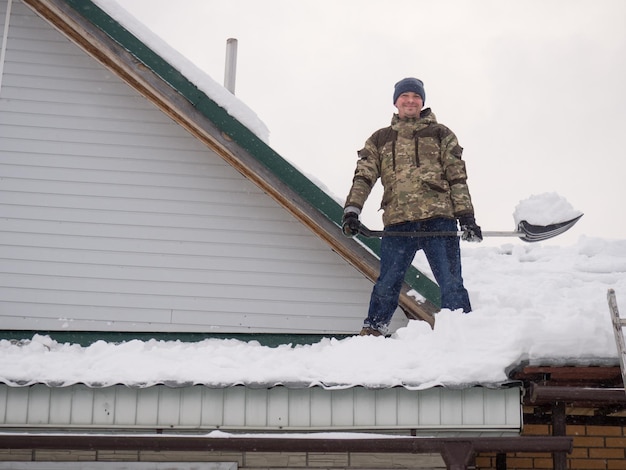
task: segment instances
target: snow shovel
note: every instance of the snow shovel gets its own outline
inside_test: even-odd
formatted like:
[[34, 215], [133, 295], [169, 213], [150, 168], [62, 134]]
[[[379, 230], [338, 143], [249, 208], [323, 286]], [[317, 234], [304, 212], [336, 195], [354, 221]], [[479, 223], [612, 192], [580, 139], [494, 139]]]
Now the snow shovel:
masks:
[[[561, 234], [568, 230], [581, 218], [583, 213], [575, 218], [568, 221], [553, 224], [545, 226], [539, 225], [533, 225], [526, 221], [520, 222], [516, 231], [482, 231], [483, 237], [518, 237], [522, 240], [528, 242], [540, 242], [552, 238]], [[464, 231], [429, 232], [419, 231], [415, 232], [381, 231], [371, 230], [361, 224], [359, 229], [359, 233], [366, 237], [370, 238], [388, 236], [414, 237], [443, 236], [452, 236], [463, 237]]]

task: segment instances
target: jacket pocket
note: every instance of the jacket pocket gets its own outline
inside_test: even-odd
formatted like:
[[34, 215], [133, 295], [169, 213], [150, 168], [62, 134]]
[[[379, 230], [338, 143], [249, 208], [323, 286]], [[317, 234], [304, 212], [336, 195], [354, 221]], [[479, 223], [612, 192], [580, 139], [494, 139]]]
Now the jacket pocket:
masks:
[[450, 191], [450, 187], [448, 182], [444, 180], [424, 180], [423, 182], [426, 187], [435, 191], [439, 192], [446, 193]]

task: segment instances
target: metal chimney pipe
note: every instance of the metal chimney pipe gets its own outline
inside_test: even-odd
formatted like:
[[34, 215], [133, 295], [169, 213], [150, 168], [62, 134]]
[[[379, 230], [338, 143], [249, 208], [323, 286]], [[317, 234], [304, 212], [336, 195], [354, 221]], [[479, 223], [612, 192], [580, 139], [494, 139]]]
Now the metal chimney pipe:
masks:
[[224, 87], [233, 94], [235, 94], [236, 71], [237, 59], [237, 49], [238, 43], [237, 39], [233, 38], [227, 39], [226, 48], [225, 74], [224, 79]]

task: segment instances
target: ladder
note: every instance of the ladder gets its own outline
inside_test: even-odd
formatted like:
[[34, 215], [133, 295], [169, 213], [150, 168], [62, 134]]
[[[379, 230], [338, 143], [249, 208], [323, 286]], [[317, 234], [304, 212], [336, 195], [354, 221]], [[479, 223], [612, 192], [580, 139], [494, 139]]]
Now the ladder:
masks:
[[607, 295], [610, 312], [613, 326], [616, 343], [619, 354], [621, 372], [623, 384], [626, 392], [626, 346], [622, 329], [626, 324], [626, 319], [620, 319], [615, 292], [613, 289], [609, 289]]

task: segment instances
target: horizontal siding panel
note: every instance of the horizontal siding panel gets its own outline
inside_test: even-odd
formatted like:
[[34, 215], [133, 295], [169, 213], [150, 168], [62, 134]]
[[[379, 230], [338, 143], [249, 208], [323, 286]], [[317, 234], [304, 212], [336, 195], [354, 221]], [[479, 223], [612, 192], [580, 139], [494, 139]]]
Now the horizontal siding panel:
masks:
[[[18, 330], [71, 331], [96, 331], [142, 333], [158, 334], [163, 333], [171, 333], [174, 329], [178, 333], [221, 333], [236, 334], [265, 333], [277, 333], [268, 330], [266, 325], [259, 330], [254, 329], [246, 323], [240, 321], [239, 325], [233, 326], [234, 320], [241, 320], [237, 318], [230, 318], [224, 323], [219, 321], [222, 317], [215, 313], [207, 313], [202, 323], [180, 323], [152, 321], [144, 321], [140, 323], [123, 319], [115, 320], [106, 320], [101, 316], [94, 319], [90, 318], [84, 319], [80, 316], [86, 316], [85, 307], [75, 308], [79, 315], [70, 317], [73, 308], [62, 305], [53, 306], [59, 314], [56, 318], [42, 317], [10, 316], [3, 317], [3, 322], [10, 324], [12, 329]], [[207, 320], [214, 320], [215, 324], [207, 325]], [[315, 332], [319, 330], [319, 325], [316, 324], [317, 329], [309, 331]], [[129, 309], [129, 313], [137, 313], [133, 309]], [[98, 312], [106, 312], [106, 309], [99, 309]], [[143, 313], [150, 313], [147, 308]], [[22, 303], [15, 306], [19, 309]], [[45, 310], [50, 312], [50, 307]]]
[[[172, 308], [209, 310], [214, 308], [214, 302], [221, 300], [236, 303], [244, 300], [248, 302], [259, 302], [264, 301], [296, 304], [317, 303], [321, 308], [320, 293], [324, 294], [324, 303], [339, 306], [346, 294], [343, 290], [298, 289], [282, 286], [274, 289], [256, 284], [252, 285], [233, 283], [166, 282], [134, 281], [123, 279], [108, 279], [104, 278], [94, 279], [82, 277], [78, 271], [76, 276], [19, 274], [14, 273], [0, 274], [0, 286], [9, 286], [14, 290], [35, 290], [42, 293], [48, 292], [50, 298], [59, 296], [77, 298], [93, 297], [93, 303], [100, 304], [107, 298], [123, 299], [124, 304], [139, 307], [145, 306], [154, 308], [159, 305], [168, 305]], [[29, 300], [36, 300], [34, 292]], [[10, 294], [3, 299], [13, 299]]]
[[50, 249], [46, 247], [24, 246], [0, 246], [0, 259], [19, 261], [58, 264], [85, 265], [89, 269], [89, 265], [108, 267], [125, 267], [129, 269], [163, 270], [168, 267], [175, 273], [193, 272], [209, 270], [214, 271], [227, 271], [244, 273], [259, 273], [263, 275], [306, 276], [328, 278], [338, 289], [337, 281], [345, 281], [348, 289], [352, 278], [360, 280], [360, 275], [347, 265], [334, 263], [335, 260], [322, 257], [315, 262], [305, 264], [296, 260], [289, 263], [276, 259], [258, 258], [263, 260], [263, 264], [230, 258], [224, 261], [217, 260], [213, 257], [195, 255], [170, 255], [159, 253], [139, 253], [135, 251], [131, 262], [127, 253], [101, 250], [78, 250], [74, 247], [63, 249]]
[[[47, 190], [46, 185], [48, 181], [56, 181], [53, 185], [58, 186], [59, 181], [66, 182], [68, 190], [72, 191], [74, 185], [94, 185], [93, 191], [100, 191], [101, 197], [119, 198], [116, 190], [127, 190], [130, 199], [136, 199], [141, 192], [155, 195], [155, 189], [162, 187], [166, 190], [173, 189], [178, 190], [190, 197], [180, 199], [184, 201], [197, 200], [197, 191], [203, 191], [208, 194], [225, 192], [245, 194], [250, 183], [245, 181], [215, 180], [207, 176], [171, 175], [142, 173], [137, 172], [127, 173], [116, 171], [107, 171], [78, 169], [66, 170], [59, 168], [26, 167], [7, 165], [0, 165], [0, 172], [9, 174], [8, 178], [15, 178], [29, 181], [29, 185], [38, 187], [41, 194]], [[252, 202], [255, 197], [266, 197], [261, 193], [255, 191], [248, 196], [247, 202]], [[138, 193], [133, 196], [132, 188], [137, 188]], [[263, 202], [264, 207], [279, 207], [274, 204], [269, 206]], [[107, 185], [98, 189], [96, 185]], [[221, 197], [220, 193], [214, 197]]]
[[[216, 219], [222, 224], [224, 217], [224, 206], [232, 206], [229, 219], [242, 219], [246, 222], [250, 221], [249, 208], [241, 205], [236, 205], [229, 202], [228, 198], [232, 193], [219, 193], [222, 199], [209, 204], [204, 201], [194, 203], [188, 200], [183, 204], [178, 201], [171, 201], [163, 199], [157, 201], [140, 198], [123, 198], [124, 207], [120, 207], [121, 197], [103, 197], [15, 192], [3, 192], [3, 201], [9, 211], [13, 208], [26, 218], [32, 218], [39, 209], [51, 213], [46, 217], [54, 217], [58, 216], [58, 220], [83, 220], [87, 223], [91, 222], [83, 215], [84, 211], [88, 211], [94, 214], [94, 223], [106, 223], [107, 214], [114, 214], [118, 216], [141, 214], [149, 214], [160, 219], [165, 218], [176, 227], [179, 220], [183, 221], [188, 217], [192, 217], [200, 223], [203, 219]], [[258, 205], [255, 212], [256, 219], [269, 220], [275, 219], [277, 223], [276, 231], [281, 230], [281, 224], [285, 223], [279, 208], [275, 206], [265, 207]], [[144, 224], [141, 220], [136, 223], [151, 225], [155, 224], [147, 220]]]
[[[24, 315], [3, 315], [3, 324], [10, 325], [9, 329], [69, 331], [89, 331], [168, 332], [185, 333], [190, 332], [213, 333], [272, 333], [333, 334], [327, 329], [328, 322], [335, 322], [340, 332], [354, 329], [355, 322], [346, 315], [338, 318], [332, 313], [337, 310], [335, 305], [313, 304], [281, 301], [256, 301], [240, 299], [226, 300], [212, 299], [208, 306], [203, 304], [201, 299], [188, 310], [178, 309], [153, 308], [147, 302], [155, 303], [154, 297], [144, 297], [145, 302], [138, 296], [134, 296], [135, 304], [125, 297], [119, 296], [124, 305], [90, 305], [91, 299], [100, 300], [97, 295], [86, 296], [82, 293], [64, 298], [61, 292], [51, 292], [46, 296], [45, 290], [27, 291], [29, 303], [15, 302], [8, 298], [0, 303], [2, 307], [8, 306], [12, 312], [25, 311]], [[105, 302], [111, 302], [113, 296], [101, 296]], [[142, 313], [141, 322], [137, 320], [138, 313]], [[354, 308], [355, 313], [361, 313], [360, 309]], [[272, 322], [279, 323], [276, 327]], [[7, 291], [0, 289], [3, 294]], [[81, 299], [86, 303], [80, 304]], [[108, 318], [101, 315], [108, 314]]]
[[[0, 100], [0, 320], [6, 329], [63, 329], [117, 331], [180, 331], [340, 333], [358, 331], [366, 311], [372, 284], [356, 271], [272, 199], [130, 87], [92, 59], [19, 2], [14, 2]], [[401, 313], [394, 318], [393, 328], [407, 324]]]
[[[339, 305], [335, 303], [325, 304], [321, 301], [314, 304], [298, 302], [249, 300], [240, 298], [200, 300], [186, 310], [177, 305], [177, 309], [168, 308], [167, 303], [153, 305], [157, 299], [145, 296], [146, 302], [136, 295], [132, 300], [124, 296], [78, 294], [39, 290], [27, 290], [15, 299], [9, 296], [20, 294], [14, 289], [0, 289], [4, 299], [0, 303], [3, 325], [10, 325], [4, 328], [23, 330], [34, 330], [164, 332], [274, 333], [333, 334], [328, 328], [329, 321], [339, 331], [352, 331], [364, 312], [360, 303]], [[343, 313], [340, 317], [335, 313], [339, 310]]]
[[[2, 164], [32, 167], [50, 167], [51, 163], [60, 168], [96, 169], [105, 171], [112, 170], [132, 172], [145, 172], [149, 163], [150, 173], [177, 173], [183, 175], [196, 175], [200, 172], [209, 172], [216, 181], [223, 179], [236, 181], [240, 181], [240, 175], [224, 162], [220, 160], [206, 158], [206, 152], [195, 148], [185, 149], [179, 148], [175, 154], [162, 148], [151, 148], [144, 146], [132, 152], [132, 157], [128, 156], [128, 148], [120, 146], [115, 152], [101, 150], [101, 154], [73, 154], [66, 149], [62, 154], [50, 152], [50, 148], [47, 153], [30, 153], [24, 152], [24, 145], [19, 145], [19, 140], [6, 138], [0, 142], [0, 152], [6, 153]], [[90, 147], [90, 150], [96, 151], [104, 147]]]
[[[188, 213], [181, 213], [175, 210], [176, 204], [170, 205], [170, 211], [163, 211], [157, 203], [153, 203], [152, 211], [140, 211], [138, 200], [128, 199], [131, 209], [127, 210], [120, 204], [124, 201], [120, 198], [100, 199], [75, 196], [74, 207], [53, 206], [42, 194], [33, 198], [24, 196], [27, 203], [29, 198], [46, 202], [39, 206], [33, 205], [4, 203], [3, 216], [14, 219], [49, 221], [54, 221], [88, 225], [93, 224], [109, 225], [113, 226], [120, 225], [138, 227], [159, 227], [173, 231], [178, 229], [185, 230], [189, 229], [190, 237], [194, 239], [193, 231], [201, 230], [205, 232], [201, 240], [213, 240], [211, 230], [221, 230], [233, 231], [233, 237], [237, 237], [239, 232], [252, 232], [272, 234], [278, 238], [282, 236], [304, 235], [307, 231], [292, 219], [286, 219], [277, 208], [257, 207], [254, 215], [238, 207], [233, 207], [229, 204], [199, 205], [191, 205], [182, 209]], [[54, 202], [55, 196], [51, 196], [50, 202]], [[131, 210], [134, 205], [139, 210]], [[117, 203], [117, 206], [107, 205]]]
[[[153, 124], [165, 132], [169, 132], [171, 124], [165, 123], [160, 119], [155, 119], [152, 108], [147, 107], [145, 101], [140, 97], [136, 97], [124, 102], [113, 101], [109, 104], [100, 103], [99, 105], [91, 104], [81, 100], [77, 102], [63, 101], [62, 106], [63, 115], [84, 118], [98, 118], [104, 120], [114, 120], [129, 124], [139, 122], [147, 124]], [[48, 91], [40, 90], [41, 98], [36, 100], [34, 96], [25, 96], [19, 86], [19, 82], [5, 84], [9, 90], [3, 90], [2, 94], [6, 101], [3, 101], [3, 110], [10, 113], [31, 115], [35, 114], [45, 116], [55, 116], [59, 114], [59, 99], [58, 92], [52, 93]], [[132, 110], [132, 119], [126, 117], [126, 110]], [[34, 93], [39, 89], [33, 89]], [[83, 96], [78, 93], [78, 97]]]
[[68, 68], [82, 67], [88, 69], [93, 69], [99, 66], [79, 50], [70, 42], [61, 37], [53, 31], [35, 26], [31, 27], [21, 27], [19, 19], [19, 13], [11, 18], [11, 37], [10, 48], [18, 53], [12, 55], [15, 61], [37, 63], [50, 66], [56, 66], [60, 64], [68, 64]]
[[[3, 95], [11, 100], [6, 107], [7, 114], [1, 116], [3, 136], [18, 138], [23, 137], [23, 126], [31, 128], [39, 134], [35, 136], [41, 139], [49, 138], [50, 132], [55, 130], [60, 137], [67, 137], [62, 131], [71, 130], [78, 137], [85, 135], [91, 137], [95, 134], [87, 134], [88, 131], [96, 130], [96, 135], [110, 136], [115, 133], [118, 140], [129, 134], [129, 124], [133, 133], [145, 136], [147, 144], [152, 143], [155, 149], [179, 148], [184, 151], [186, 147], [197, 149], [197, 145], [179, 132], [175, 132], [171, 123], [155, 120], [153, 115], [150, 119], [150, 110], [140, 111], [138, 115], [130, 117], [126, 115], [129, 111], [135, 114], [131, 101], [123, 108], [112, 108], [108, 107], [98, 108], [96, 103], [92, 104], [82, 102], [78, 105], [69, 105], [63, 104], [63, 114], [59, 114], [59, 102], [42, 103], [32, 101], [36, 97], [29, 96], [28, 100], [11, 99], [9, 84], [3, 83]], [[47, 95], [54, 93], [46, 90]], [[80, 135], [75, 131], [84, 131]], [[144, 114], [147, 119], [142, 119]], [[172, 141], [170, 146], [168, 139]], [[51, 121], [50, 117], [56, 118]]]
[[[254, 312], [244, 313], [245, 306], [240, 303], [234, 305], [228, 304], [227, 308], [237, 308], [238, 312], [222, 311], [199, 312], [171, 311], [143, 308], [144, 317], [141, 324], [133, 321], [129, 314], [136, 314], [136, 308], [128, 308], [124, 316], [124, 309], [113, 307], [94, 307], [87, 305], [72, 305], [58, 304], [54, 305], [57, 316], [49, 319], [49, 308], [42, 312], [40, 304], [15, 304], [16, 311], [29, 309], [25, 315], [9, 315], [2, 318], [11, 322], [11, 328], [20, 330], [89, 331], [167, 333], [175, 329], [176, 333], [274, 333], [292, 333], [305, 316], [311, 316], [314, 312], [302, 312], [297, 305], [286, 306], [284, 312], [270, 313], [266, 314], [269, 319], [279, 317], [284, 323], [283, 330], [269, 330], [267, 323], [268, 319], [263, 320]], [[316, 334], [324, 329], [324, 324], [331, 320], [331, 316], [316, 316], [301, 329], [303, 333]], [[355, 324], [343, 318], [337, 322], [342, 328], [349, 328]], [[8, 302], [3, 302], [2, 305], [15, 306]], [[101, 315], [111, 313], [107, 319]], [[31, 311], [41, 315], [31, 315]], [[267, 303], [261, 303], [262, 308]], [[270, 309], [276, 312], [277, 308]]]
[[[194, 188], [122, 185], [115, 185], [113, 191], [109, 184], [102, 183], [98, 184], [82, 182], [25, 179], [8, 177], [0, 181], [0, 189], [10, 197], [9, 192], [44, 194], [60, 194], [89, 197], [93, 196], [114, 199], [132, 200], [136, 199], [147, 200], [159, 205], [162, 201], [210, 204], [228, 204], [232, 206], [245, 205], [253, 207], [264, 207], [280, 210], [270, 198], [263, 197], [262, 193], [247, 191], [242, 184], [238, 181], [236, 185], [224, 183], [222, 188], [212, 183], [210, 188]], [[41, 188], [45, 185], [45, 193]]]
[[[38, 228], [37, 232], [48, 235], [57, 234], [65, 234], [69, 236], [90, 236], [109, 237], [108, 244], [102, 248], [117, 248], [117, 238], [122, 238], [149, 241], [153, 240], [162, 241], [202, 243], [247, 246], [253, 248], [278, 247], [287, 250], [299, 249], [311, 253], [324, 250], [319, 242], [306, 246], [307, 238], [300, 227], [293, 229], [291, 221], [272, 222], [271, 226], [258, 223], [251, 219], [183, 216], [171, 217], [167, 224], [159, 224], [159, 214], [147, 214], [113, 213], [105, 211], [99, 214], [94, 211], [61, 210], [56, 208], [39, 208], [35, 209], [12, 206], [3, 206], [4, 216], [13, 218], [0, 226], [9, 228], [10, 223], [20, 215], [20, 211], [29, 213], [24, 220], [32, 220]], [[79, 216], [83, 213], [89, 216], [89, 221], [79, 222]], [[170, 218], [170, 214], [163, 214], [163, 219]], [[170, 225], [175, 221], [182, 225]]]
[[[336, 302], [319, 302], [314, 305], [310, 303], [290, 302], [281, 301], [277, 303], [265, 302], [254, 302], [244, 306], [240, 300], [233, 303], [226, 301], [213, 305], [217, 308], [223, 306], [223, 311], [217, 310], [206, 312], [176, 310], [172, 312], [172, 324], [181, 325], [195, 325], [199, 328], [209, 322], [210, 327], [204, 327], [204, 332], [227, 332], [231, 331], [247, 333], [256, 332], [268, 333], [273, 332], [283, 333], [297, 332], [305, 334], [323, 333], [332, 334], [332, 331], [355, 331], [355, 324], [359, 327], [363, 316], [363, 310], [360, 304], [355, 306], [337, 304]], [[328, 324], [336, 328], [329, 333]], [[337, 311], [343, 312], [341, 318], [336, 315]], [[247, 307], [251, 313], [243, 312]], [[237, 308], [237, 312], [231, 311]]]
[[[105, 281], [118, 292], [124, 292], [115, 286], [114, 281], [123, 284], [132, 292], [139, 292], [133, 283], [160, 283], [159, 289], [166, 287], [180, 294], [190, 285], [199, 288], [206, 292], [212, 292], [205, 284], [217, 289], [233, 285], [238, 287], [249, 286], [295, 289], [302, 291], [311, 290], [322, 290], [330, 299], [333, 291], [344, 293], [348, 291], [360, 292], [360, 283], [350, 278], [343, 279], [339, 286], [337, 276], [296, 276], [286, 272], [273, 273], [263, 272], [261, 276], [258, 271], [239, 271], [208, 269], [183, 270], [163, 269], [159, 267], [149, 268], [119, 265], [59, 262], [48, 262], [7, 259], [2, 270], [10, 275], [32, 276], [37, 275], [42, 276], [44, 285], [50, 285], [45, 277], [73, 279], [78, 278], [82, 283], [92, 279], [100, 283]], [[151, 284], [149, 291], [155, 289]]]
[[[79, 168], [55, 168], [51, 159], [49, 167], [35, 167], [12, 165], [1, 165], [0, 171], [12, 178], [30, 179], [42, 181], [50, 180], [113, 185], [110, 192], [110, 196], [115, 196], [115, 186], [122, 185], [151, 186], [160, 186], [180, 188], [203, 189], [216, 187], [226, 189], [240, 186], [240, 190], [250, 187], [251, 183], [241, 179], [234, 182], [230, 179], [226, 180], [216, 180], [207, 175], [167, 175], [145, 171], [128, 173], [116, 170], [98, 170]], [[253, 191], [258, 194], [258, 190]]]
[[[79, 250], [78, 256], [82, 255], [83, 250], [90, 250], [124, 254], [127, 258], [124, 264], [133, 265], [134, 254], [161, 255], [163, 260], [162, 267], [167, 267], [170, 259], [179, 255], [204, 258], [205, 266], [215, 266], [220, 269], [229, 264], [231, 269], [258, 270], [261, 262], [276, 269], [281, 267], [272, 263], [302, 263], [325, 264], [332, 277], [336, 266], [343, 267], [334, 260], [329, 260], [328, 255], [321, 250], [293, 249], [289, 250], [284, 247], [254, 244], [238, 244], [201, 241], [197, 242], [176, 240], [164, 240], [140, 238], [115, 238], [114, 243], [110, 234], [97, 234], [97, 229], [90, 232], [83, 231], [74, 235], [66, 234], [68, 224], [57, 224], [62, 226], [59, 233], [54, 232], [52, 226], [50, 233], [37, 234], [26, 231], [22, 232], [5, 230], [0, 231], [0, 242], [8, 247], [15, 246], [26, 247], [58, 249], [72, 249]], [[0, 224], [1, 230], [9, 224]], [[70, 225], [70, 229], [76, 229], [75, 225]]]
[[177, 138], [158, 135], [143, 136], [138, 134], [108, 131], [91, 128], [83, 128], [82, 124], [77, 124], [75, 129], [69, 129], [57, 127], [51, 122], [48, 127], [24, 126], [4, 123], [0, 128], [0, 138], [11, 138], [36, 142], [62, 142], [91, 145], [110, 145], [131, 147], [136, 146], [144, 146], [174, 150], [180, 145], [184, 150], [185, 144], [190, 144], [189, 136], [181, 135]]
[[[20, 2], [14, 1], [12, 5], [11, 26], [15, 26], [15, 29], [25, 28], [26, 30], [31, 29], [37, 31], [40, 27], [42, 20], [32, 14], [28, 8]], [[46, 30], [39, 32], [39, 34], [48, 34], [47, 39], [51, 41], [58, 41], [60, 37], [58, 34], [51, 34], [55, 31], [50, 28]]]
[[[68, 84], [76, 84], [70, 89], [76, 92], [95, 92], [109, 95], [125, 96], [127, 93], [125, 84], [116, 79], [110, 72], [102, 73], [105, 69], [97, 67], [85, 60], [73, 57], [68, 57], [61, 55], [52, 56], [37, 52], [22, 52], [18, 55], [19, 60], [7, 60], [7, 65], [11, 66], [11, 76], [23, 79], [24, 83], [20, 84], [20, 88], [27, 88], [57, 90], [70, 90], [63, 85], [69, 73], [73, 79]], [[46, 80], [46, 85], [42, 86], [42, 79]]]
[[169, 149], [159, 148], [151, 144], [150, 139], [144, 139], [141, 146], [136, 145], [130, 150], [124, 146], [118, 145], [114, 142], [110, 142], [106, 145], [92, 145], [88, 146], [75, 144], [70, 142], [51, 142], [46, 146], [42, 146], [37, 140], [29, 141], [27, 146], [23, 140], [15, 139], [5, 136], [0, 142], [0, 151], [21, 156], [36, 155], [40, 162], [46, 162], [55, 157], [76, 156], [84, 158], [87, 162], [89, 157], [105, 158], [112, 164], [123, 160], [136, 161], [146, 160], [163, 161], [171, 161], [183, 163], [202, 164], [203, 159], [205, 165], [228, 167], [230, 172], [235, 171], [226, 165], [222, 160], [206, 161], [206, 150], [192, 145], [185, 149], [181, 148], [174, 152]]
[[69, 42], [60, 37], [53, 31], [46, 29], [39, 28], [35, 25], [30, 26], [22, 24], [22, 20], [29, 18], [28, 12], [22, 12], [28, 15], [20, 15], [20, 11], [18, 6], [18, 10], [13, 11], [10, 27], [12, 28], [11, 35], [12, 36], [11, 47], [14, 51], [19, 51], [19, 55], [15, 55], [16, 59], [23, 57], [28, 57], [23, 54], [29, 52], [35, 53], [39, 52], [43, 54], [43, 58], [38, 55], [34, 56], [43, 63], [48, 60], [52, 63], [60, 63], [59, 56], [72, 56], [72, 61], [84, 60], [88, 65], [91, 61], [82, 54]]
[[[195, 178], [182, 176], [175, 181], [167, 180], [166, 175], [158, 175], [158, 180], [140, 177], [147, 174], [135, 172], [135, 178], [127, 174], [128, 178], [122, 181], [114, 176], [122, 176], [120, 172], [116, 173], [103, 171], [54, 171], [53, 167], [41, 168], [36, 172], [30, 168], [14, 165], [0, 165], [0, 171], [7, 174], [0, 184], [8, 190], [16, 188], [25, 190], [29, 188], [38, 193], [42, 193], [42, 188], [50, 186], [53, 192], [62, 185], [61, 194], [73, 194], [96, 195], [104, 197], [117, 198], [123, 197], [131, 199], [140, 198], [158, 200], [167, 200], [170, 194], [174, 200], [187, 201], [203, 201], [207, 198], [212, 197], [221, 202], [222, 193], [226, 192], [236, 197], [246, 197], [245, 202], [251, 203], [260, 198], [264, 199], [263, 203], [256, 201], [257, 206], [270, 207], [279, 207], [255, 189], [247, 181], [228, 179]], [[86, 180], [72, 180], [71, 177], [82, 177]], [[169, 184], [160, 187], [159, 182]], [[164, 194], [157, 193], [160, 188]], [[94, 177], [87, 180], [87, 176]]]
[[150, 112], [152, 108], [146, 108], [146, 99], [138, 95], [134, 96], [122, 95], [116, 97], [108, 94], [109, 102], [102, 103], [103, 96], [94, 93], [82, 92], [75, 88], [67, 90], [58, 90], [54, 88], [63, 88], [61, 84], [50, 89], [34, 88], [25, 89], [20, 87], [20, 81], [22, 77], [17, 77], [13, 80], [5, 74], [3, 80], [2, 95], [4, 99], [13, 101], [16, 105], [23, 104], [29, 105], [34, 104], [41, 106], [44, 114], [50, 114], [50, 110], [55, 107], [63, 113], [71, 114], [75, 108], [87, 106], [96, 107], [103, 106], [107, 110], [112, 108], [117, 110], [122, 120], [128, 119], [128, 116], [124, 116], [128, 111], [136, 108], [140, 113]]
[[[20, 88], [20, 81], [26, 77], [3, 75], [3, 84], [2, 95], [4, 99], [15, 101], [17, 103], [35, 103], [40, 105], [45, 111], [55, 106], [62, 111], [71, 110], [75, 106], [98, 106], [103, 105], [106, 109], [115, 108], [122, 112], [133, 109], [137, 106], [138, 110], [150, 110], [146, 103], [145, 98], [138, 96], [120, 95], [116, 97], [108, 94], [108, 98], [118, 98], [107, 103], [102, 103], [103, 96], [96, 93], [89, 93], [89, 87], [82, 91], [77, 87], [71, 87], [61, 80], [46, 84], [48, 89], [39, 87], [35, 88]], [[5, 68], [11, 64], [5, 63]]]
[[[64, 116], [59, 116], [57, 112], [54, 122], [50, 122], [50, 117], [53, 113], [53, 109], [59, 106], [50, 106], [49, 115], [36, 110], [27, 113], [23, 108], [10, 114], [0, 115], [0, 123], [4, 137], [22, 138], [24, 126], [36, 133], [50, 131], [62, 138], [66, 136], [60, 131], [71, 131], [72, 135], [78, 131], [88, 132], [97, 129], [97, 135], [104, 135], [115, 134], [116, 139], [129, 133], [129, 124], [132, 124], [133, 136], [141, 135], [149, 139], [155, 148], [174, 148], [184, 150], [186, 145], [196, 150], [196, 145], [189, 145], [189, 136], [174, 135], [171, 123], [146, 122], [137, 120], [127, 121], [112, 116], [107, 118], [98, 112], [91, 115], [81, 114], [81, 119], [77, 120], [78, 115], [65, 111]], [[42, 138], [48, 138], [47, 134], [42, 134]], [[13, 108], [19, 108], [16, 103]], [[88, 134], [89, 138], [94, 134]]]
[[[85, 319], [90, 323], [99, 322], [106, 324], [114, 322], [122, 322], [129, 319], [136, 313], [136, 309], [132, 307], [127, 307], [96, 305], [74, 305], [59, 303], [36, 303], [37, 299], [26, 299], [19, 296], [15, 302], [8, 299], [0, 301], [0, 307], [2, 314], [2, 321], [14, 326], [10, 328], [21, 330], [72, 330], [73, 323], [79, 323], [84, 327], [76, 329], [78, 331], [85, 330]], [[142, 312], [144, 317], [155, 323], [161, 323], [171, 329], [171, 311], [164, 308], [156, 309], [143, 308]], [[14, 289], [0, 289], [1, 292], [12, 292]], [[141, 325], [137, 325], [137, 328], [128, 331], [141, 331]], [[110, 328], [106, 328], [102, 331], [120, 331]], [[42, 324], [49, 324], [55, 326], [42, 326]], [[92, 331], [88, 327], [86, 331]], [[157, 331], [164, 331], [162, 328]]]
[[[171, 308], [167, 309], [168, 305], [166, 297], [160, 298], [153, 296], [132, 295], [122, 296], [115, 293], [101, 293], [75, 290], [71, 291], [37, 288], [20, 288], [13, 286], [9, 288], [0, 288], [4, 305], [13, 308], [13, 304], [18, 304], [22, 302], [44, 306], [46, 304], [57, 305], [61, 314], [61, 318], [65, 321], [76, 319], [81, 320], [99, 320], [94, 316], [98, 311], [93, 311], [90, 307], [107, 307], [111, 313], [111, 317], [101, 320], [106, 321], [137, 321], [128, 315], [133, 314], [140, 317], [145, 323], [158, 322], [171, 324]], [[63, 312], [63, 306], [85, 307], [85, 312], [81, 313], [76, 308], [71, 318]], [[37, 317], [33, 314], [33, 318], [44, 319], [48, 317], [44, 309], [40, 311], [41, 316]], [[8, 318], [14, 316], [13, 310], [3, 312], [3, 317]], [[193, 302], [192, 298], [187, 300], [187, 304]], [[116, 307], [121, 313], [115, 312]], [[58, 320], [59, 316], [53, 319]]]

